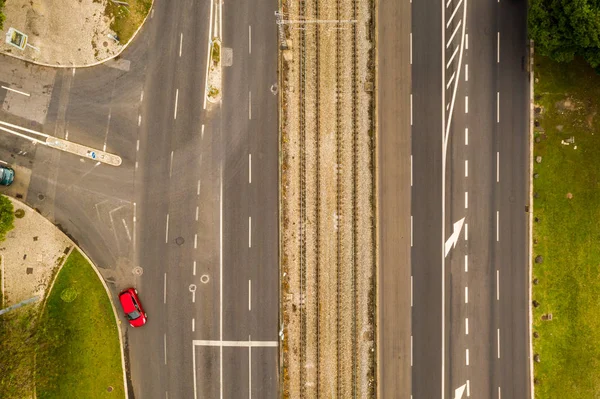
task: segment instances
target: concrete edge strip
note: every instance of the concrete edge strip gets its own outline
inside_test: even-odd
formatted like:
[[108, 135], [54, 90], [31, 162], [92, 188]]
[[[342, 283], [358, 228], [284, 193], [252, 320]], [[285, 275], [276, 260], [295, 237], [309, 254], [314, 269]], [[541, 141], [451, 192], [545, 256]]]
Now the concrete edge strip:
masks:
[[41, 62], [34, 61], [11, 53], [1, 52], [0, 53], [1, 54], [15, 58], [30, 63], [37, 65], [46, 67], [66, 69], [71, 68], [85, 68], [100, 65], [108, 61], [112, 60], [121, 55], [124, 50], [131, 44], [136, 37], [138, 33], [145, 24], [149, 16], [152, 12], [154, 5], [154, 0], [152, 0], [152, 4], [148, 13], [144, 19], [127, 43], [121, 48], [119, 52], [107, 58], [90, 64], [80, 65], [57, 65], [49, 64]]
[[529, 57], [530, 67], [529, 74], [530, 86], [530, 99], [529, 144], [529, 175], [528, 179], [529, 183], [529, 228], [529, 251], [528, 262], [529, 276], [528, 289], [529, 327], [529, 337], [528, 337], [530, 357], [530, 373], [531, 399], [535, 399], [534, 392], [534, 375], [532, 326], [533, 322], [532, 297], [532, 292], [533, 264], [532, 260], [533, 242], [533, 212], [534, 208], [533, 197], [533, 158], [534, 154], [533, 147], [534, 139], [533, 135], [534, 119], [534, 41], [530, 39], [529, 48]]
[[[277, 75], [277, 79], [279, 87], [278, 92], [278, 105], [277, 109], [278, 113], [278, 126], [277, 130], [278, 134], [278, 219], [278, 295], [279, 304], [278, 328], [280, 328], [278, 336], [279, 342], [278, 356], [279, 362], [278, 366], [279, 382], [279, 396], [283, 398], [284, 386], [284, 360], [283, 339], [285, 338], [282, 334], [284, 330], [283, 300], [282, 281], [283, 270], [281, 249], [282, 245], [282, 198], [281, 194], [282, 180], [282, 167], [283, 163], [282, 150], [282, 132], [283, 128], [281, 104], [283, 104], [284, 95], [283, 62], [282, 50], [277, 49], [277, 64], [278, 68]], [[282, 1], [278, 0], [278, 10], [283, 11]], [[278, 41], [278, 46], [282, 45]]]
[[375, 150], [374, 175], [375, 209], [375, 259], [376, 264], [375, 267], [375, 305], [376, 309], [375, 314], [376, 345], [375, 360], [377, 365], [375, 370], [376, 398], [382, 398], [381, 383], [381, 372], [380, 351], [382, 347], [381, 342], [381, 328], [380, 321], [381, 317], [380, 284], [381, 271], [380, 246], [380, 211], [378, 189], [380, 182], [379, 172], [380, 153], [379, 148], [380, 130], [378, 114], [379, 106], [379, 50], [378, 46], [379, 40], [379, 0], [373, 0], [374, 5], [373, 16], [375, 26], [374, 43], [375, 55], [374, 66], [375, 70], [374, 77], [373, 107], [374, 109], [373, 116], [374, 120], [373, 124], [375, 128], [374, 137]]
[[[59, 229], [48, 219], [26, 204], [12, 197], [7, 196], [14, 203], [16, 203], [34, 213], [39, 215], [44, 222], [42, 223], [49, 223], [64, 237], [71, 243], [71, 248], [67, 255], [59, 267], [52, 280], [47, 292], [51, 291], [59, 273], [74, 249], [77, 249], [81, 254], [89, 263], [97, 275], [103, 286], [109, 299], [114, 314], [118, 332], [121, 357], [121, 359], [125, 399], [128, 399], [128, 388], [127, 384], [125, 363], [124, 356], [124, 349], [122, 337], [122, 333], [117, 312], [112, 299], [112, 296], [104, 279], [93, 262], [82, 249]], [[44, 309], [48, 296], [45, 295], [42, 305], [42, 310]], [[34, 388], [34, 396], [35, 394], [35, 386]]]

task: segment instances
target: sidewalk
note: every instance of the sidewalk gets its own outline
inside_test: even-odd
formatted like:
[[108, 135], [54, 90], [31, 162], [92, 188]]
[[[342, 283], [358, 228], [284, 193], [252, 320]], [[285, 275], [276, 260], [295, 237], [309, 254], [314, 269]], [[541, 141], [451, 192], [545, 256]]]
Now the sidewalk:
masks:
[[[95, 65], [115, 57], [120, 54], [135, 35], [145, 20], [146, 12], [152, 0], [130, 0], [117, 2], [129, 5], [120, 7], [112, 0], [81, 0], [77, 1], [57, 0], [11, 0], [6, 2], [4, 13], [6, 17], [3, 26], [0, 53], [43, 65], [59, 67], [79, 67]], [[113, 24], [114, 20], [106, 13], [110, 9], [113, 13], [116, 9], [119, 15], [129, 15], [135, 26], [127, 28], [120, 41], [116, 40], [118, 34], [111, 28], [111, 24], [123, 28], [124, 23]], [[6, 43], [5, 38], [10, 27], [28, 35], [27, 46], [22, 50]]]

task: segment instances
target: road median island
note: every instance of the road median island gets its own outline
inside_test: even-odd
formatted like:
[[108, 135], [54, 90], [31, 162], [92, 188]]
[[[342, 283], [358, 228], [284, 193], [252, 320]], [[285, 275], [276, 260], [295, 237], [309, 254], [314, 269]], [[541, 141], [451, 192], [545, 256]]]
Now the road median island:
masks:
[[535, 397], [539, 399], [568, 398], [596, 398], [600, 390], [600, 243], [600, 127], [598, 112], [600, 97], [600, 77], [584, 61], [577, 59], [570, 63], [559, 64], [543, 57], [535, 56], [535, 106], [533, 190], [534, 194], [533, 250], [533, 287], [532, 291], [534, 374]]

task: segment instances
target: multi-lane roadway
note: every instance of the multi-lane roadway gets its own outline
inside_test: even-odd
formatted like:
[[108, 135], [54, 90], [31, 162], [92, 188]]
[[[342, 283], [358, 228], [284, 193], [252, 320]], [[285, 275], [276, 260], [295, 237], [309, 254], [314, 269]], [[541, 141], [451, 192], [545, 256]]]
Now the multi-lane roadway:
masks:
[[[508, 397], [528, 398], [530, 394], [529, 372], [527, 231], [528, 147], [528, 89], [526, 23], [526, 4], [504, 0], [483, 3], [464, 0], [445, 0], [436, 2], [397, 2], [385, 12], [380, 11], [379, 81], [381, 152], [381, 296], [380, 390], [383, 397], [393, 397], [399, 389], [403, 397], [424, 398], [453, 398], [457, 388], [466, 396], [495, 398]], [[399, 213], [397, 203], [409, 204], [410, 213], [396, 220], [400, 226], [391, 228], [384, 222]], [[401, 146], [395, 156], [384, 147], [391, 144]], [[397, 113], [385, 100], [398, 97]], [[396, 43], [390, 42], [389, 28], [400, 36]], [[398, 69], [392, 72], [386, 61]], [[402, 21], [393, 29], [394, 20]]]

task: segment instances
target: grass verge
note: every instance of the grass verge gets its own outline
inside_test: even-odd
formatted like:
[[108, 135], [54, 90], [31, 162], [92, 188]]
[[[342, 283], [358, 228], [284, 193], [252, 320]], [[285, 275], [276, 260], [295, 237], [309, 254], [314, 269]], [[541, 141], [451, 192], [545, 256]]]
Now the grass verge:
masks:
[[[533, 312], [533, 331], [540, 336], [533, 339], [534, 353], [541, 356], [534, 366], [536, 399], [567, 398], [571, 399], [600, 397], [600, 231], [600, 125], [597, 113], [600, 96], [600, 77], [580, 59], [568, 64], [558, 64], [542, 57], [536, 57], [535, 103], [542, 111], [535, 114], [540, 124], [535, 133], [534, 156], [542, 156], [542, 162], [534, 164], [534, 172], [539, 176], [534, 181], [535, 212], [533, 256], [543, 256], [543, 263], [534, 263], [533, 276], [540, 282], [533, 286], [533, 300], [540, 304]], [[552, 321], [543, 321], [541, 316], [552, 312]], [[576, 142], [566, 145], [560, 143], [572, 137]]]
[[38, 331], [40, 343], [36, 361], [36, 385], [37, 397], [41, 399], [66, 398], [124, 398], [123, 375], [117, 325], [111, 304], [101, 283], [92, 267], [78, 251], [74, 250], [57, 276], [52, 290], [48, 296], [46, 306], [40, 320]]
[[[150, 10], [152, 5], [152, 0], [127, 0], [128, 6], [108, 0], [106, 5], [105, 12], [106, 15], [113, 19], [110, 27], [117, 35], [118, 39], [121, 44], [126, 44], [131, 38], [136, 31], [143, 22], [146, 16]], [[124, 1], [118, 0], [122, 3]]]

